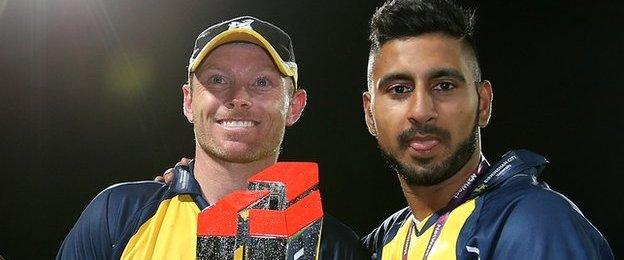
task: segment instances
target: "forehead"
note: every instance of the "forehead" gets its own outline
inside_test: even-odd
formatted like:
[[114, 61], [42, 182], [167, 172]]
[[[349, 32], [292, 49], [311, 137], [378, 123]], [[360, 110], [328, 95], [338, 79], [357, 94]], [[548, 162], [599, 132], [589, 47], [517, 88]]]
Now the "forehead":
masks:
[[443, 34], [433, 33], [412, 37], [408, 37], [392, 40], [382, 45], [378, 52], [369, 56], [369, 71], [373, 81], [377, 80], [384, 75], [395, 73], [409, 74], [416, 78], [425, 74], [430, 71], [438, 69], [454, 69], [461, 72], [468, 79], [473, 79], [474, 76], [470, 72], [470, 57], [463, 46], [461, 39], [455, 38]]
[[255, 44], [247, 42], [230, 42], [217, 47], [208, 54], [200, 66], [199, 71], [202, 71], [208, 68], [228, 69], [233, 68], [241, 68], [269, 70], [279, 71], [277, 67], [266, 50], [263, 48]]

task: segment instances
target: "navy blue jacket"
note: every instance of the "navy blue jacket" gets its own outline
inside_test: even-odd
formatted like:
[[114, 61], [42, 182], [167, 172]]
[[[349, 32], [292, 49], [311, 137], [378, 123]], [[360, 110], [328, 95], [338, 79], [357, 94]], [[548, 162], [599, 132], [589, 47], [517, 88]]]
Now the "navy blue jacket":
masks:
[[[506, 153], [482, 178], [472, 197], [453, 211], [442, 229], [441, 236], [435, 244], [428, 259], [597, 259], [614, 259], [611, 250], [606, 240], [571, 201], [562, 195], [552, 190], [544, 183], [537, 180], [539, 174], [548, 162], [541, 156], [526, 150], [517, 150]], [[411, 210], [407, 207], [392, 215], [377, 228], [362, 240], [373, 254], [374, 259], [393, 259], [402, 255], [409, 228], [424, 229], [434, 226], [416, 225], [413, 220]], [[411, 236], [412, 243], [409, 247], [409, 259], [422, 259], [425, 247], [431, 235], [431, 231], [427, 230], [419, 236]]]
[[[197, 214], [209, 204], [202, 198], [199, 185], [193, 176], [192, 164], [186, 170], [176, 171], [171, 185], [152, 181], [133, 182], [114, 185], [106, 189], [96, 196], [84, 211], [65, 239], [57, 255], [57, 259], [118, 259], [122, 258], [139, 259], [195, 259]], [[320, 253], [320, 259], [369, 259], [368, 254], [357, 236], [351, 229], [334, 218], [326, 214], [323, 220]]]

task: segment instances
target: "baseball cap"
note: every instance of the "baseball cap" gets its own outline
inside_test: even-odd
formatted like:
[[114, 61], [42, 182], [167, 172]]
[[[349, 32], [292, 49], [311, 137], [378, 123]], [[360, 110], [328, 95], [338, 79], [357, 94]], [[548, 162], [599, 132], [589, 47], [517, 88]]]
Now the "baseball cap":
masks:
[[281, 73], [292, 78], [296, 89], [298, 76], [292, 42], [290, 36], [278, 27], [270, 23], [251, 16], [243, 16], [228, 20], [212, 26], [200, 33], [196, 40], [193, 53], [190, 58], [188, 69], [189, 75], [195, 71], [199, 66], [204, 58], [213, 50], [217, 47], [223, 44], [236, 41], [241, 41], [253, 43], [262, 47], [268, 52]]

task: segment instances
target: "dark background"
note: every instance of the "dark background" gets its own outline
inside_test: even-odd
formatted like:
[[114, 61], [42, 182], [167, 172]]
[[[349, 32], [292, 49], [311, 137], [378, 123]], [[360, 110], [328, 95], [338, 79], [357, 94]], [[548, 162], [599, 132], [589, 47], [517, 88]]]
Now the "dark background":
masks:
[[[375, 142], [366, 130], [361, 109], [361, 94], [364, 90], [367, 53], [367, 22], [380, 1], [320, 1], [314, 0], [264, 1], [223, 0], [198, 1], [61, 0], [0, 0], [0, 168], [2, 172], [0, 194], [0, 254], [11, 259], [52, 258], [64, 237], [89, 201], [100, 191], [111, 184], [124, 181], [150, 179], [178, 161], [181, 156], [193, 157], [193, 135], [191, 126], [182, 115], [180, 86], [185, 80], [186, 67], [196, 35], [209, 25], [238, 15], [249, 14], [268, 20], [282, 27], [293, 39], [300, 72], [300, 83], [309, 93], [308, 106], [301, 120], [287, 132], [281, 159], [316, 161], [320, 163], [323, 198], [326, 210], [349, 224], [362, 236], [405, 203], [396, 178], [385, 166], [378, 153]], [[569, 197], [607, 238], [617, 255], [621, 255], [624, 242], [618, 235], [623, 232], [622, 151], [623, 88], [624, 6], [616, 1], [529, 1], [468, 1], [461, 4], [478, 8], [477, 38], [483, 75], [494, 84], [494, 108], [491, 123], [483, 132], [484, 152], [492, 161], [511, 148], [528, 148], [544, 155], [552, 161], [542, 177], [555, 189]]]

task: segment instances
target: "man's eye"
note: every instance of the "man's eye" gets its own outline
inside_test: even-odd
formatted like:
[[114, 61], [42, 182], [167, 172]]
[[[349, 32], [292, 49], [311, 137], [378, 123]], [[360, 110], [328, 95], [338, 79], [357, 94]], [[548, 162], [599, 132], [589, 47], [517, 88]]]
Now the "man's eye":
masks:
[[225, 84], [226, 82], [225, 78], [223, 76], [219, 75], [215, 75], [211, 77], [210, 76], [209, 82], [213, 84]]
[[261, 77], [257, 79], [256, 78], [255, 85], [257, 86], [264, 87], [269, 86], [269, 80], [265, 77]]
[[401, 85], [397, 85], [392, 87], [388, 90], [392, 93], [400, 94], [403, 93], [410, 92], [411, 90], [411, 88], [407, 86]]
[[439, 83], [433, 87], [433, 90], [442, 91], [447, 91], [451, 90], [455, 88], [455, 85], [453, 83], [447, 82], [441, 82], [443, 83]]

